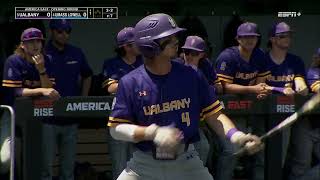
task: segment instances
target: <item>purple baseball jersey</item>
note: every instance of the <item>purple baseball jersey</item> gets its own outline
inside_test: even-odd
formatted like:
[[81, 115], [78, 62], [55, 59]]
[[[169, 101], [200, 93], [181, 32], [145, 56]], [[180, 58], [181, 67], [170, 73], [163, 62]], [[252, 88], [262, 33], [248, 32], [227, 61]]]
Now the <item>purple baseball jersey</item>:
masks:
[[52, 60], [52, 70], [54, 74], [56, 82], [55, 89], [59, 92], [62, 97], [71, 96], [81, 96], [81, 83], [79, 83], [80, 77], [85, 78], [90, 77], [93, 73], [90, 67], [87, 62], [86, 58], [82, 50], [79, 48], [69, 44], [65, 45], [64, 50], [60, 51], [52, 44], [52, 41], [49, 41], [45, 48], [47, 54]]
[[266, 69], [266, 61], [264, 53], [261, 49], [255, 49], [252, 53], [250, 60], [248, 62], [241, 58], [239, 50], [237, 46], [236, 46], [225, 49], [223, 52], [221, 52], [217, 59], [216, 64], [216, 68], [218, 79], [223, 82], [234, 84], [244, 85], [245, 86], [250, 85], [254, 85], [257, 77], [264, 77], [269, 75], [271, 72]]
[[117, 57], [110, 59], [105, 60], [103, 66], [103, 72], [104, 80], [102, 84], [102, 87], [105, 88], [114, 83], [118, 82], [122, 77], [141, 65], [143, 64], [143, 60], [142, 56], [137, 56], [136, 61], [132, 64], [130, 65], [125, 62], [121, 57], [117, 56]]
[[305, 68], [304, 63], [301, 58], [295, 55], [288, 53], [284, 61], [280, 64], [276, 64], [272, 59], [269, 53], [266, 53], [267, 64], [266, 66], [268, 71], [272, 72], [271, 73], [267, 78], [266, 83], [271, 86], [276, 87], [292, 87], [293, 89], [294, 83], [294, 79], [299, 77], [304, 79], [305, 75]]
[[[173, 61], [171, 70], [167, 75], [161, 76], [155, 75], [146, 70], [145, 66], [141, 66], [123, 77], [119, 82], [118, 90], [116, 96], [116, 100], [114, 108], [109, 118], [108, 126], [113, 127], [121, 123], [130, 123], [144, 126], [148, 126], [154, 123], [160, 126], [172, 125], [184, 132], [184, 143], [191, 143], [199, 140], [199, 135], [198, 131], [200, 119], [201, 121], [222, 109], [220, 103], [217, 99], [214, 92], [203, 75], [189, 67]], [[150, 151], [154, 145], [151, 141], [145, 141], [136, 144], [139, 149], [143, 151]]]
[[[4, 87], [21, 88], [37, 88], [41, 87], [39, 73], [34, 64], [31, 63], [17, 55], [13, 55], [9, 56], [5, 63], [2, 84]], [[55, 80], [54, 78], [53, 78], [51, 66], [52, 62], [50, 58], [47, 57], [49, 56], [44, 56], [45, 63], [45, 67], [47, 71], [47, 73], [50, 79], [54, 84]]]
[[307, 82], [309, 87], [312, 92], [316, 92], [316, 88], [317, 90], [320, 86], [320, 68], [310, 68], [307, 73]]
[[[207, 59], [202, 59], [199, 61], [199, 65], [198, 69], [201, 71], [208, 81], [209, 84], [212, 85], [213, 85], [220, 82], [218, 79], [218, 78], [213, 65], [210, 61], [210, 60], [206, 58]], [[181, 58], [177, 58], [172, 61], [174, 61], [178, 62], [182, 64], [185, 64], [185, 60]]]

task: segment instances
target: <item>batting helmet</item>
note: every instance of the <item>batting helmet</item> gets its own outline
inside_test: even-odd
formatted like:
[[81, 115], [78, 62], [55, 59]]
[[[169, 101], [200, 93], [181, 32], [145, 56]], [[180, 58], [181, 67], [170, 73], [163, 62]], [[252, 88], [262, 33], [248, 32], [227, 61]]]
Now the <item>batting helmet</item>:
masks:
[[21, 37], [20, 39], [22, 42], [31, 40], [36, 39], [44, 40], [43, 33], [41, 32], [42, 31], [36, 28], [29, 28], [25, 30], [24, 30], [22, 34], [21, 33]]
[[135, 42], [138, 47], [140, 51], [145, 57], [150, 58], [154, 57], [155, 56], [161, 52], [161, 48], [158, 42], [154, 41], [156, 40], [170, 36], [186, 29], [180, 28], [179, 28], [176, 23], [170, 15], [160, 13], [158, 14], [153, 14], [146, 17], [141, 20], [136, 24], [135, 29]]

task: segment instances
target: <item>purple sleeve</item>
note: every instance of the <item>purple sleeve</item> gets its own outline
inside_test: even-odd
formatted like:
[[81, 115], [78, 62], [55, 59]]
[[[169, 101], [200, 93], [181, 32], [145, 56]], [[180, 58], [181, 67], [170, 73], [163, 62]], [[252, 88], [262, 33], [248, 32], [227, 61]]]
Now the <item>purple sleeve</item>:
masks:
[[83, 50], [80, 50], [81, 60], [81, 75], [84, 79], [85, 78], [89, 77], [93, 75], [93, 72], [88, 63], [86, 57], [82, 51]]
[[121, 80], [119, 83], [118, 88], [114, 102], [114, 107], [110, 116], [109, 117], [108, 125], [109, 127], [113, 127], [119, 124], [124, 123], [129, 123], [129, 124], [133, 123], [133, 118], [134, 116], [132, 110], [132, 104], [130, 100], [130, 92], [129, 88], [125, 87], [125, 85], [123, 81]]
[[20, 69], [18, 64], [16, 62], [14, 58], [10, 58], [6, 60], [4, 67], [3, 75], [2, 86], [7, 87], [22, 87], [22, 81], [23, 81], [21, 69]]
[[232, 62], [232, 57], [229, 53], [225, 52], [222, 52], [217, 59], [216, 64], [216, 68], [218, 79], [223, 82], [232, 83], [235, 75], [235, 70], [234, 65]]
[[307, 74], [307, 81], [308, 85], [312, 92], [316, 92], [320, 87], [320, 68], [313, 68], [309, 69], [309, 70]]
[[203, 75], [200, 71], [198, 71], [199, 83], [199, 89], [200, 95], [199, 93], [200, 103], [200, 108], [201, 110], [200, 119], [203, 120], [212, 115], [216, 113], [222, 109], [222, 107], [217, 99], [215, 92], [214, 87], [209, 85], [207, 81]]

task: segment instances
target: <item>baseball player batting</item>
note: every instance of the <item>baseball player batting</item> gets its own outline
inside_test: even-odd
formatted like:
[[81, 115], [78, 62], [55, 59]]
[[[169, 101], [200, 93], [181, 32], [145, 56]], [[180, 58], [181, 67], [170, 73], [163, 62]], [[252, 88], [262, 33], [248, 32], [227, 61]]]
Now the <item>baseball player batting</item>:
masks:
[[204, 120], [216, 131], [221, 135], [226, 135], [233, 143], [246, 146], [248, 152], [253, 153], [261, 150], [261, 142], [257, 136], [246, 134], [237, 130], [231, 120], [221, 112], [222, 108], [214, 93], [203, 76], [189, 67], [170, 60], [176, 56], [179, 43], [176, 34], [184, 30], [178, 27], [171, 16], [164, 14], [152, 14], [139, 21], [135, 27], [136, 36], [135, 41], [145, 58], [144, 65], [132, 71], [120, 79], [114, 108], [109, 118], [110, 133], [115, 139], [134, 142], [138, 150], [133, 155], [126, 168], [117, 179], [120, 180], [134, 180], [177, 179], [192, 180], [196, 179], [207, 180], [213, 179], [199, 158], [197, 153], [194, 149], [193, 143], [199, 141], [199, 121]]

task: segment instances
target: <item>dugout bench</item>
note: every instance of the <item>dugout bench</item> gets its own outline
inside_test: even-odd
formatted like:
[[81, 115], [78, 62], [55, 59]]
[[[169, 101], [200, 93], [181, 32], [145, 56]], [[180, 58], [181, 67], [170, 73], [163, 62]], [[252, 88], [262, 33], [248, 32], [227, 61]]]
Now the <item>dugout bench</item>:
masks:
[[[69, 97], [63, 98], [55, 102], [45, 98], [18, 98], [15, 105], [16, 109], [16, 126], [21, 130], [22, 158], [17, 160], [21, 165], [19, 175], [19, 179], [28, 180], [38, 180], [40, 176], [41, 133], [41, 119], [51, 117], [66, 117], [69, 119], [76, 119], [80, 124], [80, 128], [87, 128], [106, 127], [107, 119], [112, 107], [113, 101], [113, 96], [97, 97], [91, 97]], [[299, 96], [291, 97], [272, 95], [263, 100], [257, 100], [255, 96], [224, 95], [219, 98], [225, 108], [225, 113], [232, 118], [241, 116], [244, 117], [253, 116], [258, 121], [265, 124], [267, 130], [272, 128], [287, 116], [296, 111], [310, 96], [305, 97]], [[265, 154], [265, 180], [278, 180], [282, 179], [282, 134], [280, 133], [268, 139], [266, 143]], [[308, 115], [316, 115], [320, 114], [320, 109], [318, 108]]]

